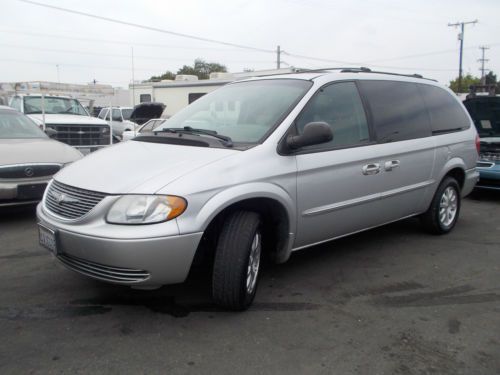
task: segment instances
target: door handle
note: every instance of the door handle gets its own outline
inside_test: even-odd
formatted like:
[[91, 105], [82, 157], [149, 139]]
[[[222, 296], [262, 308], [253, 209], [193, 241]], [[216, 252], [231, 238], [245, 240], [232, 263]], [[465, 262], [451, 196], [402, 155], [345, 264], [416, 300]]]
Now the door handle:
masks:
[[378, 174], [380, 171], [380, 164], [378, 163], [374, 163], [365, 165], [362, 167], [362, 171], [364, 175], [369, 175]]
[[399, 167], [400, 163], [400, 161], [398, 160], [391, 160], [393, 161], [389, 161], [385, 162], [384, 167], [386, 171], [391, 171], [396, 168]]

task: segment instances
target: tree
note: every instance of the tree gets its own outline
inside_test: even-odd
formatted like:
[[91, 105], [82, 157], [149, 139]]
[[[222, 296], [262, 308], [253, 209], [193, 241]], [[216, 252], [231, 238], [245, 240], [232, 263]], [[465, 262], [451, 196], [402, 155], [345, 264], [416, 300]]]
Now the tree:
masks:
[[496, 74], [495, 74], [491, 71], [489, 71], [487, 75], [485, 77], [485, 82], [487, 85], [491, 84], [496, 85], [497, 83], [497, 78]]
[[[468, 75], [462, 76], [461, 91], [464, 92], [468, 92], [471, 85], [476, 85], [481, 84], [481, 80], [477, 77], [474, 77], [470, 74], [466, 74]], [[456, 93], [458, 93], [458, 76], [457, 78], [451, 81], [450, 81], [449, 85], [450, 89], [454, 91]]]
[[181, 74], [196, 75], [200, 79], [208, 79], [210, 73], [215, 72], [227, 72], [227, 68], [223, 65], [215, 62], [208, 63], [203, 60], [199, 58], [194, 61], [194, 66], [189, 66], [185, 65], [180, 69], [178, 70], [177, 74]]
[[175, 74], [170, 71], [167, 70], [165, 73], [159, 76], [153, 76], [148, 80], [155, 82], [157, 82], [163, 80], [174, 80], [175, 78]]

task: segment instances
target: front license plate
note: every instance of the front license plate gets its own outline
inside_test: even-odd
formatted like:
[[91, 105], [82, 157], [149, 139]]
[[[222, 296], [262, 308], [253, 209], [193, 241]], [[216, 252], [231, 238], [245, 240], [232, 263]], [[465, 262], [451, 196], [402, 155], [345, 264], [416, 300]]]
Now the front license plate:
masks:
[[17, 198], [22, 200], [22, 199], [26, 200], [27, 199], [41, 199], [43, 196], [43, 194], [47, 185], [48, 184], [44, 183], [42, 184], [20, 185], [17, 188]]
[[54, 231], [48, 228], [47, 228], [40, 224], [38, 224], [39, 234], [39, 241], [40, 245], [46, 248], [51, 251], [54, 255], [57, 255], [57, 250], [56, 235]]

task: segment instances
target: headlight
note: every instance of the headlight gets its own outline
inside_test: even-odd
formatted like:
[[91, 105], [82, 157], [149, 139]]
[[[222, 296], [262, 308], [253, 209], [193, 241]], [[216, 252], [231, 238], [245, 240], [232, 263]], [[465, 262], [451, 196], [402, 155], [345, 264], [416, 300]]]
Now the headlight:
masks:
[[115, 224], [149, 224], [167, 221], [175, 218], [183, 213], [187, 207], [187, 203], [185, 199], [175, 196], [153, 195], [126, 195], [118, 199], [109, 210], [106, 218], [107, 222]]

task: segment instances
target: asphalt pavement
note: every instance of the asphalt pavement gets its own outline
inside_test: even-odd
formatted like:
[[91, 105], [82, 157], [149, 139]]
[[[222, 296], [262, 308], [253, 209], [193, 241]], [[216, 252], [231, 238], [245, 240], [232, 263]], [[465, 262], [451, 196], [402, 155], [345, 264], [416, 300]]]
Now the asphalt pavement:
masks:
[[267, 265], [263, 271], [254, 305], [249, 311], [238, 313], [222, 311], [209, 302], [209, 280], [202, 274], [196, 274], [181, 285], [170, 286], [154, 291], [137, 291], [91, 280], [66, 269], [38, 244], [34, 208], [0, 210], [0, 374], [342, 374], [398, 374], [411, 375], [434, 374], [500, 374], [500, 193], [478, 194], [464, 200], [460, 219], [454, 231], [445, 237], [425, 234], [416, 219], [409, 219], [295, 253], [284, 265]]

